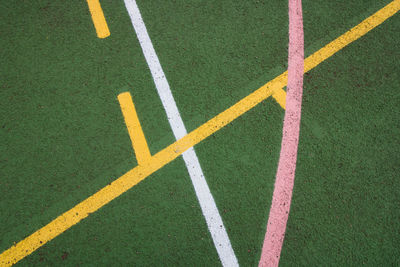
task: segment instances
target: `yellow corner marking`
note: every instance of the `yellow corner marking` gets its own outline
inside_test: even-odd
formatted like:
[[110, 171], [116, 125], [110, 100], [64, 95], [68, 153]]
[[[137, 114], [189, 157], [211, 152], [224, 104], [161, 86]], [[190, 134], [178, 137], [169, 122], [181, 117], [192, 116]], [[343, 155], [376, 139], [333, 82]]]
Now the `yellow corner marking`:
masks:
[[99, 0], [87, 0], [93, 23], [95, 27], [98, 38], [104, 38], [109, 37], [110, 33], [103, 11], [99, 2]]
[[[176, 158], [189, 148], [195, 145], [231, 122], [273, 94], [275, 94], [287, 84], [287, 71], [286, 71], [254, 92], [185, 136], [151, 157], [149, 161], [143, 165], [139, 165], [93, 195], [86, 199], [45, 226], [0, 254], [0, 266], [9, 266], [14, 264], [85, 218], [125, 192], [156, 171]], [[352, 33], [353, 38], [352, 41], [356, 40], [393, 15], [400, 9], [400, 0], [395, 0], [348, 32], [359, 31], [358, 33]], [[327, 48], [332, 47], [332, 44], [343, 38], [341, 36], [306, 59], [305, 67], [305, 71], [309, 71], [326, 59], [330, 57], [333, 50]], [[374, 25], [363, 25], [374, 23]], [[345, 46], [341, 45], [339, 50]]]
[[120, 105], [128, 131], [132, 144], [137, 160], [138, 164], [142, 165], [148, 161], [151, 157], [151, 155], [141, 126], [130, 94], [129, 92], [118, 94], [118, 98]]
[[286, 101], [286, 93], [283, 89], [282, 87], [280, 90], [278, 90], [272, 95], [280, 106], [284, 109], [285, 109]]

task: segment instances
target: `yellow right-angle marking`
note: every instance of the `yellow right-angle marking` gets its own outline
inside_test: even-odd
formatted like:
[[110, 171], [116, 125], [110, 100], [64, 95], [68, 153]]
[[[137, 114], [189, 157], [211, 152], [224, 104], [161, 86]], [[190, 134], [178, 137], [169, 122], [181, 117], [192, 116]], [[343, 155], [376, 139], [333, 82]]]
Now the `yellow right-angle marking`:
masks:
[[148, 161], [151, 157], [151, 155], [139, 120], [132, 100], [131, 96], [129, 92], [118, 94], [118, 98], [120, 105], [129, 134], [136, 157], [139, 165], [142, 165]]
[[[85, 218], [125, 192], [156, 171], [179, 156], [185, 151], [219, 130], [261, 102], [287, 85], [287, 71], [286, 71], [251, 94], [180, 139], [151, 157], [149, 161], [143, 165], [139, 165], [117, 179], [109, 185], [103, 188], [96, 193], [61, 215], [40, 229], [0, 254], [0, 266], [8, 266], [14, 264]], [[353, 41], [364, 35], [400, 10], [400, 0], [395, 0], [374, 14], [346, 33], [316, 52], [305, 60], [305, 71], [309, 71], [341, 49]]]
[[103, 11], [99, 2], [99, 0], [87, 0], [93, 23], [95, 27], [98, 38], [105, 38], [109, 36], [110, 32], [106, 21], [104, 15]]
[[282, 89], [284, 88], [280, 88], [280, 90], [276, 90], [274, 94], [272, 95], [280, 106], [284, 109], [285, 109], [286, 101], [286, 92]]

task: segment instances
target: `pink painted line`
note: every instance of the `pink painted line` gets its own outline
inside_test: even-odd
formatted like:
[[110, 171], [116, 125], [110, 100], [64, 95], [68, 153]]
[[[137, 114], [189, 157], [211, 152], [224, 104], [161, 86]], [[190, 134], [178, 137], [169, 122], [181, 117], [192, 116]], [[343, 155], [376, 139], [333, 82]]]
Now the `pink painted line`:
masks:
[[289, 45], [288, 68], [288, 78], [286, 102], [286, 109], [283, 126], [283, 133], [280, 156], [270, 212], [264, 241], [259, 266], [278, 266], [285, 234], [286, 226], [289, 214], [295, 175], [301, 115], [301, 109], [303, 86], [304, 56], [304, 40], [302, 10], [301, 0], [289, 0]]

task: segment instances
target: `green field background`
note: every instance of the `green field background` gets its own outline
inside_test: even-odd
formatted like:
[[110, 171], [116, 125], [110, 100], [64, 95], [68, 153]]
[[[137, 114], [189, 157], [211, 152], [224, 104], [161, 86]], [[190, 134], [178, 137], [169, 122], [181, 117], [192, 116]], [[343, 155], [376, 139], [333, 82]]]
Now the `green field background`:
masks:
[[[14, 1], [0, 2], [0, 44], [1, 50], [0, 83], [0, 252], [7, 249], [137, 165], [117, 99], [119, 92], [131, 92], [152, 155], [175, 141], [123, 1], [102, 0], [101, 4], [111, 33], [107, 39], [97, 39], [86, 1]], [[400, 181], [398, 173], [400, 141], [399, 44], [400, 18], [397, 14], [305, 75], [302, 118], [297, 169], [291, 210], [280, 262], [281, 266], [396, 266], [400, 264]], [[287, 1], [144, 1], [140, 0], [138, 5], [188, 131], [193, 130], [283, 72], [287, 67], [288, 29]], [[168, 265], [197, 266], [219, 266], [220, 262], [198, 203], [184, 162], [178, 158], [127, 192], [21, 261], [19, 265], [34, 266], [136, 265], [141, 266]], [[269, 98], [195, 147], [206, 178], [223, 220], [239, 263], [244, 266], [256, 266], [260, 256], [280, 151], [284, 111], [273, 99]], [[306, 57], [365, 19], [391, 1], [318, 1], [303, 0]]]

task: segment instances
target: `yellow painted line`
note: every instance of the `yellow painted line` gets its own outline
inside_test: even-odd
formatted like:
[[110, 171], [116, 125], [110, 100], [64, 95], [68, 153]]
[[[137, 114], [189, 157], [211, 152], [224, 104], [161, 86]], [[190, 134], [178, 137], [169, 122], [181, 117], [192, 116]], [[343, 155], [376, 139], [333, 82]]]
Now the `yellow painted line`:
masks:
[[93, 23], [95, 27], [98, 38], [104, 38], [109, 37], [110, 33], [103, 11], [99, 2], [99, 0], [87, 0], [88, 5], [91, 15]]
[[135, 108], [130, 94], [129, 92], [118, 94], [118, 98], [120, 105], [128, 131], [137, 160], [138, 164], [141, 165], [145, 164], [146, 162], [150, 160], [151, 156], [148, 145], [146, 140]]
[[34, 233], [16, 244], [4, 252], [0, 256], [0, 266], [8, 266], [14, 264], [82, 220], [131, 188], [156, 171], [176, 158], [188, 149], [206, 138], [239, 116], [253, 107], [263, 99], [271, 95], [274, 89], [280, 88], [284, 85], [286, 76], [280, 75], [249, 96], [240, 101], [230, 108], [218, 115], [187, 135], [156, 154], [145, 164], [137, 166], [110, 184], [77, 205]]
[[[176, 158], [185, 151], [219, 130], [282, 88], [287, 85], [287, 71], [286, 71], [260, 88], [185, 136], [151, 157], [149, 161], [143, 165], [139, 165], [93, 195], [83, 201], [48, 224], [21, 241], [11, 247], [0, 255], [0, 266], [8, 266], [14, 264], [85, 218], [125, 192], [156, 171]], [[357, 36], [353, 41], [359, 38], [396, 13], [400, 8], [400, 0], [395, 0], [348, 32], [361, 31], [358, 33], [352, 33], [352, 37]], [[336, 43], [336, 47], [342, 47], [338, 51], [345, 46], [336, 40], [343, 40], [341, 36], [306, 59], [305, 67], [305, 71], [308, 71], [315, 67], [323, 61], [331, 56], [331, 49], [326, 49]], [[374, 23], [376, 25], [363, 25]]]
[[[305, 59], [304, 64], [304, 71], [305, 73], [312, 69], [324, 61], [343, 48], [364, 35], [382, 23], [387, 19], [397, 13], [400, 9], [400, 0], [395, 0], [390, 3], [386, 6], [369, 17], [356, 26], [313, 54]], [[285, 109], [286, 99], [286, 93], [283, 89], [275, 92], [273, 96], [283, 109]]]
[[307, 72], [315, 67], [322, 62], [352, 42], [356, 40], [364, 35], [382, 23], [387, 19], [397, 13], [400, 9], [400, 0], [395, 0], [390, 3], [363, 21], [359, 24], [336, 39], [306, 59], [304, 64], [305, 72]]

